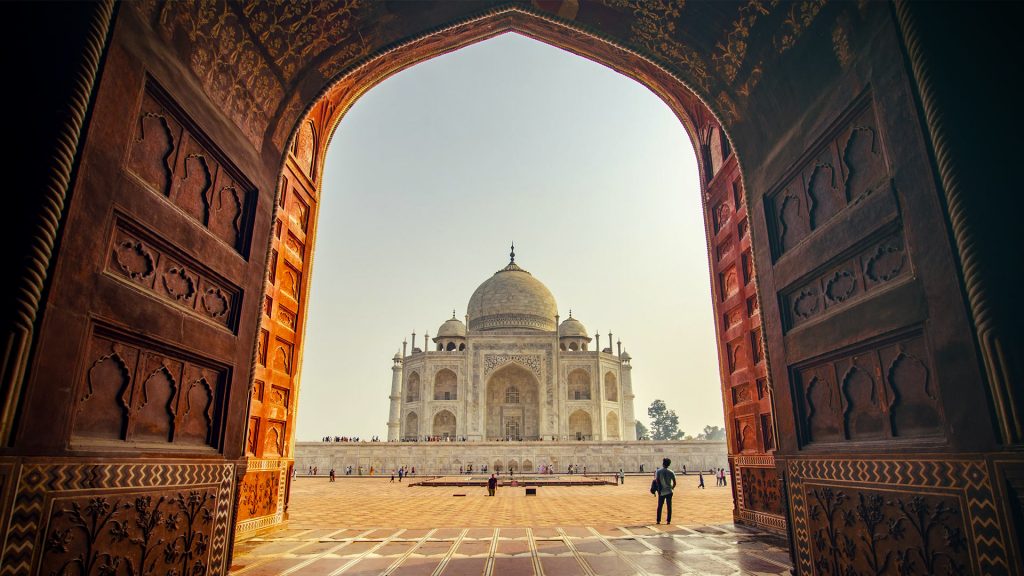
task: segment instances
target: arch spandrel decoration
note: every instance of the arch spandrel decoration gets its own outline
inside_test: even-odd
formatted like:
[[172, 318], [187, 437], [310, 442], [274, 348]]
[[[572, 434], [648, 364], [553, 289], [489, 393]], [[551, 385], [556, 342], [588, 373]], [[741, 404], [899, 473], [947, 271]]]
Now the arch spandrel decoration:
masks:
[[538, 381], [543, 381], [542, 357], [538, 354], [484, 354], [484, 370], [483, 375], [485, 379], [492, 372], [509, 364], [515, 364], [524, 368], [530, 371], [537, 377]]

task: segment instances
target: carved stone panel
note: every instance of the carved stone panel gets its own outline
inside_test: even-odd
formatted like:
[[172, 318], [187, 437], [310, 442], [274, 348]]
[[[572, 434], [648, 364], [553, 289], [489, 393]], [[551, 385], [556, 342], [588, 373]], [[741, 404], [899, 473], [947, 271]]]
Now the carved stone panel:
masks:
[[756, 511], [779, 516], [783, 515], [782, 499], [777, 470], [773, 468], [749, 467], [740, 467], [740, 482], [742, 487], [743, 501], [745, 507]]
[[952, 460], [893, 460], [876, 458], [869, 460], [839, 459], [790, 461], [787, 472], [798, 571], [803, 574], [969, 574], [1010, 574], [1007, 552], [1004, 546], [1006, 526], [997, 522], [993, 490], [984, 462]]
[[257, 343], [257, 361], [260, 366], [267, 367], [267, 361], [269, 341], [269, 331], [262, 328]]
[[143, 493], [55, 498], [52, 502], [52, 512], [47, 522], [46, 538], [37, 574], [66, 574], [70, 570], [82, 574], [203, 574], [219, 570], [211, 565], [211, 542], [217, 498], [216, 488], [208, 487], [194, 490], [148, 490]]
[[78, 400], [73, 425], [73, 437], [76, 442], [103, 440], [122, 440], [217, 446], [216, 432], [220, 426], [222, 397], [227, 374], [225, 369], [187, 355], [165, 351], [162, 346], [128, 339], [99, 329], [91, 338], [83, 378], [78, 387]]
[[204, 319], [212, 321], [233, 331], [237, 330], [238, 313], [241, 290], [196, 260], [176, 249], [168, 242], [123, 217], [118, 217], [114, 228], [110, 252], [106, 267], [109, 274], [122, 278], [144, 288], [147, 292], [175, 305], [179, 306]]
[[836, 359], [813, 363], [796, 371], [794, 383], [797, 388], [796, 398], [802, 398], [798, 422], [802, 443], [807, 443], [929, 437], [942, 437], [945, 433], [944, 418], [940, 408], [937, 386], [929, 368], [929, 354], [922, 337], [914, 335], [897, 340], [860, 348]]
[[241, 521], [273, 514], [277, 511], [279, 476], [281, 475], [276, 471], [261, 471], [257, 472], [247, 473], [239, 485], [239, 492], [240, 498], [236, 521]]
[[252, 216], [251, 205], [256, 195], [253, 186], [243, 181], [239, 171], [227, 162], [224, 155], [208, 143], [208, 139], [195, 126], [162, 89], [150, 83], [146, 88], [136, 125], [136, 132], [127, 161], [127, 169], [132, 172], [149, 187], [168, 199], [204, 228], [244, 255]]
[[843, 307], [858, 301], [884, 286], [911, 276], [911, 268], [901, 232], [897, 232], [874, 242], [851, 257], [841, 260], [810, 281], [785, 290], [782, 297], [786, 307], [784, 317], [787, 330], [796, 327], [826, 311]]
[[740, 285], [736, 266], [731, 266], [719, 274], [720, 278], [721, 300], [725, 301], [738, 292]]
[[294, 348], [293, 344], [277, 337], [275, 340], [270, 367], [275, 370], [288, 374], [292, 374], [294, 357], [293, 356]]
[[19, 574], [223, 574], [233, 480], [233, 466], [225, 464], [178, 464], [119, 462], [90, 463], [26, 464], [22, 467], [0, 572], [4, 576]]
[[851, 117], [832, 131], [823, 143], [809, 153], [798, 165], [796, 174], [786, 178], [776, 191], [769, 195], [769, 229], [773, 234], [772, 242], [776, 257], [780, 257], [813, 231], [821, 228], [852, 204], [885, 185], [888, 173], [869, 92], [857, 103]]

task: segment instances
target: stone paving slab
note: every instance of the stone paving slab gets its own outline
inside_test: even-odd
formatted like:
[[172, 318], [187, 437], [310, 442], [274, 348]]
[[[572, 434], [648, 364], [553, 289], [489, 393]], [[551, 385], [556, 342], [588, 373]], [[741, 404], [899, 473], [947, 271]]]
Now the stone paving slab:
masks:
[[782, 575], [790, 573], [789, 555], [781, 538], [731, 523], [731, 491], [725, 489], [700, 491], [682, 481], [675, 500], [673, 524], [652, 524], [656, 502], [637, 478], [623, 487], [546, 487], [536, 496], [526, 497], [522, 490], [500, 490], [496, 498], [474, 493], [452, 499], [449, 489], [392, 485], [385, 480], [362, 478], [329, 483], [319, 479], [299, 479], [294, 485], [287, 527], [237, 544], [230, 574], [240, 576], [282, 576], [290, 574], [320, 576], [511, 576], [530, 575], [561, 576], [614, 576], [696, 574], [747, 575]]

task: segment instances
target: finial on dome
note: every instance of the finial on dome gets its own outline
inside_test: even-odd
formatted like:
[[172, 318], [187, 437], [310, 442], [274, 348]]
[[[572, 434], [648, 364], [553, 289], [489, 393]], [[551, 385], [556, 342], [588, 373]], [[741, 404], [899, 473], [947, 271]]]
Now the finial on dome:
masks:
[[456, 319], [456, 309], [453, 309], [452, 320]]
[[510, 258], [510, 263], [514, 263], [515, 259], [514, 247], [514, 243], [513, 241], [511, 245]]
[[572, 319], [572, 309], [569, 309], [569, 319]]

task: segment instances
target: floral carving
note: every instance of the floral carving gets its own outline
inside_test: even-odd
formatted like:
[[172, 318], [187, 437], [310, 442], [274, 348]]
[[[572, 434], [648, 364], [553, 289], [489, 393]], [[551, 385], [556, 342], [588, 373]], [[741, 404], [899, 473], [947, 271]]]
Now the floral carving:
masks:
[[826, 283], [825, 293], [829, 300], [833, 302], [842, 302], [852, 295], [856, 288], [856, 278], [852, 272], [846, 270], [842, 270], [834, 273]]
[[764, 468], [743, 466], [739, 468], [740, 479], [742, 488], [744, 507], [761, 512], [778, 515], [783, 514], [781, 493], [778, 480], [778, 475], [774, 468]]
[[968, 557], [961, 513], [956, 499], [941, 496], [895, 495], [860, 489], [853, 497], [844, 489], [822, 487], [811, 489], [809, 516], [815, 573], [839, 576], [854, 574], [967, 574]]
[[491, 371], [508, 363], [514, 363], [519, 364], [527, 368], [537, 376], [539, 381], [541, 378], [541, 358], [537, 355], [509, 354], [486, 354], [484, 357], [484, 374], [485, 378]]
[[276, 511], [279, 476], [278, 472], [253, 472], [246, 475], [240, 483], [239, 488], [240, 498], [238, 519], [241, 520], [274, 514]]
[[122, 271], [131, 278], [137, 280], [142, 280], [151, 276], [155, 268], [155, 259], [151, 252], [139, 241], [125, 240], [117, 245], [114, 252], [115, 258]]
[[804, 288], [793, 302], [793, 310], [794, 314], [801, 318], [809, 318], [818, 312], [819, 308], [819, 302], [817, 292], [814, 288]]
[[226, 315], [230, 309], [230, 304], [227, 296], [218, 288], [208, 288], [202, 298], [202, 302], [203, 310], [210, 316], [214, 318], [220, 318]]
[[191, 299], [195, 292], [194, 281], [183, 267], [172, 267], [163, 274], [162, 282], [168, 294], [176, 300], [182, 300], [186, 301]]
[[877, 247], [875, 252], [869, 259], [865, 268], [865, 272], [870, 279], [877, 282], [889, 281], [899, 275], [902, 270], [905, 260], [905, 256], [901, 246], [892, 244], [884, 244]]
[[40, 570], [42, 574], [79, 574], [93, 576], [176, 574], [203, 575], [209, 570], [210, 534], [213, 527], [215, 495], [206, 491], [193, 490], [187, 493], [149, 494], [126, 500], [97, 496], [77, 499], [58, 509], [50, 519], [51, 531], [45, 541]]

